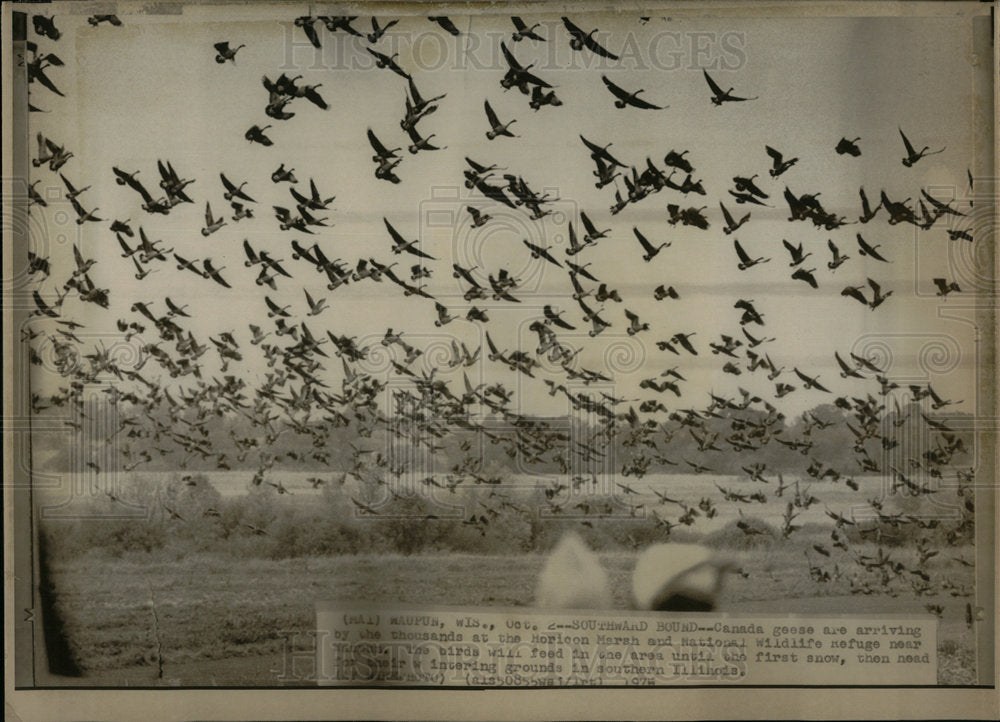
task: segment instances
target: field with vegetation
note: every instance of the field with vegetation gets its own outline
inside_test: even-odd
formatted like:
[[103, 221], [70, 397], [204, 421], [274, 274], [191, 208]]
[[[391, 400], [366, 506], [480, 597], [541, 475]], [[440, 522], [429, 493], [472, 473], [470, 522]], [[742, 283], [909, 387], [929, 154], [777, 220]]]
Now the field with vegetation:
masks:
[[[974, 683], [974, 636], [966, 621], [966, 607], [974, 587], [970, 524], [957, 539], [955, 524], [905, 522], [905, 513], [917, 518], [919, 500], [893, 500], [899, 524], [859, 521], [836, 528], [832, 519], [814, 513], [786, 534], [778, 510], [794, 503], [783, 496], [755, 509], [723, 505], [712, 522], [666, 529], [656, 511], [670, 507], [655, 496], [656, 486], [643, 487], [642, 501], [592, 494], [565, 506], [565, 518], [553, 513], [543, 487], [502, 496], [481, 488], [456, 498], [457, 511], [451, 516], [425, 497], [395, 498], [368, 513], [353, 503], [365, 489], [330, 486], [302, 497], [267, 486], [239, 496], [222, 496], [205, 475], [164, 477], [128, 496], [148, 513], [129, 518], [124, 502], [99, 497], [86, 502], [91, 513], [44, 523], [49, 584], [79, 676], [59, 683], [109, 685], [309, 685], [307, 652], [313, 648], [314, 604], [321, 600], [351, 600], [468, 606], [531, 606], [544, 554], [568, 528], [578, 532], [597, 550], [612, 579], [620, 608], [628, 605], [628, 582], [637, 549], [663, 540], [700, 541], [735, 559], [740, 570], [729, 577], [720, 605], [725, 611], [800, 614], [936, 614], [939, 618], [939, 682], [947, 684]], [[288, 666], [290, 652], [298, 652], [294, 669]], [[109, 518], [109, 508], [121, 511], [120, 518]]]

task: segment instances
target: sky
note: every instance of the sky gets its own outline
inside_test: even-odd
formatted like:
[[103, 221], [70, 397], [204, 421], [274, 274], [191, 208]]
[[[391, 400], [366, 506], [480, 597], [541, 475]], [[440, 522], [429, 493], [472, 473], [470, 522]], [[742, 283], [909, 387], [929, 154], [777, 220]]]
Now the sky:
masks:
[[[777, 339], [760, 348], [787, 370], [780, 379], [801, 387], [791, 368], [815, 375], [836, 395], [876, 393], [879, 385], [840, 379], [833, 352], [871, 356], [900, 384], [931, 382], [942, 397], [966, 401], [959, 410], [974, 413], [977, 265], [983, 263], [982, 243], [949, 242], [944, 228], [975, 225], [975, 215], [952, 221], [946, 216], [929, 230], [887, 225], [884, 210], [871, 223], [826, 231], [806, 222], [789, 223], [782, 190], [817, 193], [826, 210], [857, 220], [861, 185], [875, 204], [882, 188], [893, 200], [917, 199], [922, 188], [968, 212], [966, 170], [975, 167], [973, 26], [967, 16], [892, 18], [640, 18], [623, 14], [577, 12], [570, 19], [621, 57], [616, 62], [569, 48], [569, 35], [557, 16], [521, 16], [548, 40], [512, 42], [508, 16], [451, 17], [462, 33], [456, 39], [423, 17], [403, 17], [374, 47], [397, 57], [425, 98], [447, 94], [417, 128], [443, 149], [410, 155], [402, 129], [406, 80], [374, 66], [365, 41], [317, 26], [324, 48], [315, 50], [291, 21], [308, 8], [288, 5], [268, 15], [260, 8], [189, 8], [175, 15], [122, 15], [123, 27], [87, 26], [84, 15], [55, 15], [60, 40], [36, 39], [43, 52], [56, 52], [66, 65], [46, 71], [66, 97], [32, 85], [32, 103], [50, 112], [30, 114], [30, 144], [38, 131], [74, 152], [62, 171], [104, 222], [75, 226], [58, 175], [45, 168], [31, 171], [50, 207], [31, 209], [41, 223], [32, 243], [52, 255], [53, 277], [38, 287], [46, 298], [73, 269], [68, 239], [97, 262], [90, 273], [96, 285], [112, 289], [110, 310], [68, 299], [63, 314], [87, 325], [87, 337], [116, 342], [115, 320], [136, 320], [130, 304], [145, 300], [163, 314], [165, 296], [187, 305], [194, 318], [182, 324], [201, 341], [230, 329], [246, 347], [249, 322], [268, 328], [264, 292], [320, 335], [327, 331], [375, 344], [390, 326], [433, 361], [453, 338], [475, 349], [487, 331], [501, 349], [533, 351], [539, 339], [527, 329], [549, 303], [578, 329], [557, 332], [562, 342], [581, 349], [578, 364], [614, 378], [603, 389], [631, 399], [658, 398], [671, 408], [707, 404], [706, 391], [733, 396], [741, 386], [773, 401], [773, 384], [761, 374], [726, 375], [707, 345], [724, 334], [742, 338], [735, 300], [751, 299], [766, 321], [749, 332]], [[389, 281], [352, 283], [331, 293], [311, 265], [290, 259], [290, 240], [319, 244], [330, 259], [398, 261], [402, 277], [417, 258], [393, 255], [383, 218], [433, 257], [426, 289], [457, 316], [469, 310], [450, 264], [509, 271], [523, 283], [512, 292], [522, 303], [474, 301], [491, 319], [486, 325], [460, 319], [437, 329], [433, 301], [409, 296]], [[611, 216], [615, 185], [597, 189], [581, 134], [638, 168], [649, 158], [661, 169], [668, 150], [685, 151], [708, 195], [661, 191]], [[565, 270], [531, 257], [521, 240], [547, 246], [563, 261], [569, 222], [578, 225], [581, 210], [609, 234], [574, 258], [622, 295], [623, 303], [594, 304], [612, 327], [590, 339]], [[211, 258], [234, 288], [227, 290], [167, 263], [140, 282], [108, 228], [111, 218], [126, 220], [186, 258]], [[543, 222], [475, 195], [462, 186], [466, 156], [486, 165], [496, 163], [558, 199]], [[269, 174], [282, 163], [293, 168], [302, 192], [313, 178], [324, 196], [337, 196], [315, 236], [279, 230], [270, 206], [295, 207], [285, 183], [274, 185]], [[197, 180], [185, 190], [195, 200], [162, 216], [143, 213], [137, 193], [115, 184], [112, 165], [133, 172], [154, 191], [157, 159], [169, 160], [181, 176]], [[547, 396], [543, 378], [566, 382], [558, 368], [544, 362], [537, 379], [527, 379], [489, 361], [469, 373], [517, 389], [514, 406], [523, 413], [565, 414], [566, 399]], [[262, 75], [274, 79], [284, 71], [317, 88], [331, 107], [326, 112], [299, 98], [288, 121], [268, 119]], [[499, 86], [507, 67], [499, 52], [501, 39], [521, 63], [552, 85], [563, 105], [532, 111], [524, 94]], [[257, 270], [243, 267], [242, 240], [283, 260], [291, 275], [273, 292], [254, 285]], [[404, 146], [398, 186], [376, 179], [366, 132], [370, 127], [388, 147]], [[219, 177], [220, 170], [257, 200], [254, 219], [233, 222]], [[840, 294], [845, 285], [863, 285], [870, 276], [894, 295], [874, 312]], [[639, 390], [638, 383], [674, 366], [685, 376], [682, 399]], [[729, 194], [733, 176], [755, 175], [771, 206], [738, 206]], [[793, 279], [782, 239], [805, 245], [820, 288]], [[663, 110], [616, 109], [601, 75], [661, 106]], [[668, 224], [667, 203], [706, 208], [709, 230]], [[697, 357], [671, 355], [654, 344], [678, 332], [696, 332]], [[779, 402], [789, 417], [833, 397], [800, 388]], [[518, 137], [486, 140], [485, 99]], [[724, 88], [755, 100], [713, 106], [703, 68]], [[905, 169], [901, 128], [916, 146], [946, 149]], [[799, 161], [778, 179], [771, 179], [766, 144]], [[644, 263], [632, 227], [654, 241], [672, 243], [651, 262]], [[732, 242], [734, 235], [751, 254], [772, 260], [740, 273]], [[229, 222], [207, 239], [200, 234], [206, 201]], [[732, 236], [724, 235], [719, 200], [738, 218], [750, 209], [751, 220]], [[892, 262], [880, 263], [857, 255], [858, 231]], [[216, 64], [213, 43], [245, 44], [232, 63]], [[322, 315], [307, 319], [303, 287], [331, 304]], [[243, 134], [252, 125], [268, 125], [272, 148], [248, 143]], [[833, 149], [841, 137], [860, 138], [861, 157], [837, 155]], [[250, 352], [237, 373], [262, 380], [267, 369]], [[464, 207], [470, 203], [494, 216], [483, 228], [471, 228]], [[827, 269], [829, 238], [851, 259], [834, 272]], [[963, 291], [939, 299], [931, 278], [957, 280]], [[653, 289], [661, 283], [676, 287], [679, 300], [654, 301]], [[652, 326], [630, 337], [625, 307]], [[339, 386], [341, 364], [333, 358], [323, 378]], [[440, 369], [440, 377], [461, 384], [461, 370]], [[37, 388], [55, 388], [59, 380], [43, 373]], [[358, 17], [352, 25], [367, 33], [370, 18]]]

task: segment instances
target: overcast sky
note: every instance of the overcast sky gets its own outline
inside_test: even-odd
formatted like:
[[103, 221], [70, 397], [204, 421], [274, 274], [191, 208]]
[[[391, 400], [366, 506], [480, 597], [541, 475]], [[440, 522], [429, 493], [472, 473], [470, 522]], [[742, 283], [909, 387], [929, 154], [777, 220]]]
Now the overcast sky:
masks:
[[[707, 404], [706, 390], [733, 395], [739, 385], [773, 400], [774, 385], [761, 374], [726, 375], [707, 345], [725, 333], [741, 338], [736, 299], [752, 299], [767, 323], [747, 330], [776, 340], [763, 347], [797, 387], [791, 367], [816, 375], [836, 394], [876, 393], [879, 385], [839, 379], [833, 351], [892, 355], [888, 375], [902, 383], [931, 381], [942, 396], [965, 400], [962, 411], [974, 412], [973, 327], [969, 322], [972, 292], [937, 299], [931, 277], [943, 276], [974, 292], [966, 250], [947, 240], [948, 216], [925, 232], [906, 224], [888, 226], [884, 210], [870, 223], [826, 231], [806, 222], [789, 223], [782, 190], [816, 193], [827, 210], [857, 221], [861, 185], [875, 204], [882, 188], [893, 200], [918, 199], [921, 187], [943, 200], [966, 196], [966, 169], [974, 167], [972, 34], [969, 18], [670, 19], [578, 13], [571, 19], [622, 58], [615, 62], [572, 50], [559, 17], [523, 16], [548, 42], [512, 42], [509, 17], [451, 18], [463, 33], [456, 39], [423, 17], [404, 18], [373, 47], [395, 53], [425, 98], [447, 94], [417, 128], [445, 149], [411, 155], [402, 129], [406, 81], [388, 70], [374, 69], [365, 41], [316, 26], [325, 47], [318, 52], [290, 22], [307, 7], [286, 7], [271, 19], [224, 20], [232, 9], [201, 8], [176, 16], [122, 15], [123, 27], [88, 27], [84, 16], [56, 15], [60, 41], [32, 38], [66, 63], [46, 72], [66, 95], [63, 99], [33, 84], [32, 103], [51, 112], [30, 114], [31, 136], [40, 132], [75, 152], [62, 171], [105, 222], [68, 226], [86, 257], [97, 260], [90, 277], [113, 291], [110, 311], [69, 299], [63, 313], [112, 338], [116, 318], [139, 319], [127, 309], [138, 299], [162, 313], [164, 295], [187, 305], [195, 318], [184, 323], [201, 342], [228, 329], [249, 349], [248, 322], [270, 327], [256, 269], [243, 268], [242, 239], [280, 259], [293, 275], [269, 295], [321, 334], [327, 330], [375, 343], [390, 326], [419, 348], [456, 338], [475, 349], [487, 329], [500, 348], [534, 350], [538, 338], [526, 328], [548, 302], [578, 329], [557, 332], [562, 342], [583, 349], [578, 364], [613, 376], [616, 394], [683, 407]], [[353, 283], [330, 293], [312, 266], [291, 259], [289, 241], [318, 242], [330, 258], [401, 261], [395, 271], [408, 278], [413, 256], [393, 256], [383, 217], [434, 257], [426, 289], [458, 316], [467, 311], [451, 262], [521, 277], [520, 304], [476, 300], [492, 319], [485, 325], [460, 320], [436, 329], [433, 301], [409, 297], [389, 281]], [[592, 163], [580, 133], [640, 170], [649, 156], [660, 169], [667, 150], [686, 150], [707, 196], [663, 190], [611, 216], [615, 185], [596, 190]], [[549, 246], [563, 262], [568, 226], [582, 210], [609, 235], [574, 258], [622, 295], [624, 303], [595, 304], [612, 327], [590, 339], [565, 270], [531, 258], [521, 239]], [[111, 218], [126, 219], [187, 258], [212, 258], [234, 289], [228, 291], [168, 263], [139, 283], [108, 227]], [[466, 156], [487, 165], [496, 163], [560, 199], [542, 223], [470, 193], [462, 185]], [[279, 230], [270, 206], [295, 207], [286, 183], [272, 184], [270, 175], [282, 163], [294, 169], [303, 193], [312, 177], [323, 194], [337, 196], [326, 215], [331, 226], [312, 235]], [[168, 216], [145, 214], [135, 191], [115, 185], [112, 166], [134, 171], [152, 192], [157, 190], [156, 159], [169, 160], [183, 177], [197, 180], [185, 190], [196, 203], [175, 207]], [[519, 389], [517, 405], [525, 413], [564, 413], [566, 400], [547, 396], [543, 378], [566, 382], [557, 367], [528, 380], [489, 362], [471, 372]], [[502, 38], [520, 62], [555, 87], [563, 106], [530, 110], [527, 96], [499, 85], [506, 69], [498, 47]], [[262, 75], [275, 79], [283, 71], [319, 88], [330, 110], [296, 99], [291, 120], [270, 120]], [[375, 179], [367, 128], [390, 147], [403, 146], [399, 186]], [[752, 219], [734, 235], [752, 254], [772, 261], [740, 273], [730, 236], [723, 234], [719, 200], [737, 217], [751, 209]], [[221, 170], [256, 199], [256, 218], [234, 223], [218, 177]], [[682, 400], [638, 390], [638, 382], [676, 364], [687, 379]], [[755, 175], [773, 207], [739, 206], [728, 193], [735, 175]], [[871, 277], [894, 295], [873, 312], [840, 292]], [[793, 279], [782, 239], [804, 244], [820, 288]], [[661, 106], [663, 110], [616, 109], [601, 75]], [[706, 208], [709, 230], [668, 225], [667, 203]], [[678, 332], [696, 332], [697, 359], [658, 351], [654, 343]], [[52, 246], [53, 277], [39, 288], [47, 295], [73, 268], [67, 246]], [[780, 402], [789, 416], [833, 397], [801, 388]], [[726, 89], [757, 100], [713, 106], [703, 67]], [[487, 141], [484, 99], [518, 136]], [[770, 178], [765, 143], [800, 161], [777, 180]], [[946, 148], [905, 169], [900, 127], [917, 147]], [[200, 233], [206, 200], [230, 222], [206, 240]], [[643, 263], [633, 225], [651, 240], [673, 244], [649, 263]], [[47, 209], [32, 209], [60, 234], [63, 205], [56, 190]], [[245, 43], [234, 63], [216, 64], [213, 42]], [[868, 261], [857, 254], [857, 231], [892, 263]], [[304, 287], [331, 307], [317, 318], [305, 318]], [[268, 125], [272, 148], [248, 143], [243, 134], [252, 125]], [[495, 216], [483, 228], [471, 229], [464, 206], [470, 203]], [[851, 258], [834, 273], [826, 268], [830, 238]], [[629, 337], [624, 307], [651, 324], [651, 330]], [[858, 159], [833, 152], [841, 137], [860, 138]], [[251, 380], [265, 373], [251, 349], [239, 371]], [[46, 167], [34, 171], [39, 191], [63, 186]], [[682, 298], [655, 302], [652, 290], [661, 283], [674, 286]], [[340, 364], [333, 358], [324, 377], [339, 386]], [[352, 25], [367, 33], [371, 21], [361, 16]], [[460, 383], [461, 370], [441, 374]]]

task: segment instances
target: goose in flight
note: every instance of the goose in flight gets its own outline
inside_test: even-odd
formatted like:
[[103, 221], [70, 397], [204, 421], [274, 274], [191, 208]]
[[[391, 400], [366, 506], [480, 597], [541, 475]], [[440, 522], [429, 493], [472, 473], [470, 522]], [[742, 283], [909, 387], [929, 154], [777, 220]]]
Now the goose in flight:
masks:
[[557, 107], [562, 105], [562, 101], [556, 96], [554, 91], [545, 92], [537, 85], [532, 88], [529, 106], [532, 110], [536, 111], [541, 107], [545, 105], [549, 105]]
[[649, 330], [650, 326], [649, 322], [641, 322], [638, 315], [628, 309], [625, 309], [625, 314], [630, 324], [627, 329], [627, 333], [629, 336], [633, 336], [643, 331]]
[[752, 213], [748, 212], [737, 222], [723, 204], [720, 201], [720, 207], [727, 225], [723, 230], [724, 234], [728, 235], [734, 232], [749, 220]]
[[226, 224], [226, 221], [224, 217], [214, 218], [210, 207], [210, 203], [206, 201], [205, 218], [205, 226], [201, 230], [201, 234], [206, 237], [212, 234]]
[[792, 279], [804, 281], [814, 289], [818, 288], [818, 284], [813, 273], [816, 269], [815, 268], [809, 269], [799, 267], [791, 276]]
[[231, 61], [235, 64], [235, 58], [238, 51], [246, 45], [242, 44], [234, 48], [231, 48], [229, 42], [225, 41], [223, 42], [215, 43], [214, 47], [217, 53], [215, 57], [215, 61], [220, 64]]
[[675, 300], [679, 299], [679, 295], [673, 286], [666, 287], [665, 284], [660, 284], [654, 291], [654, 299], [658, 301], [668, 298]]
[[876, 249], [882, 245], [880, 243], [873, 246], [867, 243], [860, 233], [856, 233], [856, 237], [859, 248], [859, 254], [862, 256], [867, 256], [882, 262], [888, 263], [890, 262], [879, 254]]
[[609, 153], [608, 149], [612, 144], [610, 143], [604, 146], [601, 146], [590, 141], [581, 135], [580, 139], [591, 152], [591, 158], [595, 160], [602, 158], [612, 165], [624, 168], [629, 168]]
[[944, 147], [935, 151], [930, 151], [928, 146], [924, 146], [918, 153], [915, 149], [901, 129], [898, 129], [906, 150], [906, 155], [901, 162], [906, 167], [911, 167], [922, 158], [926, 156], [940, 153], [944, 151]]
[[379, 21], [373, 16], [371, 19], [372, 32], [366, 35], [367, 40], [371, 43], [377, 43], [387, 31], [399, 22], [398, 20], [394, 19], [388, 22], [384, 25], [380, 25]]
[[68, 200], [73, 200], [91, 187], [89, 185], [79, 189], [76, 189], [66, 177], [61, 172], [59, 175], [66, 188], [65, 198]]
[[592, 52], [596, 54], [613, 60], [617, 60], [618, 56], [612, 53], [596, 42], [593, 37], [600, 30], [596, 28], [586, 33], [572, 22], [566, 17], [561, 18], [564, 25], [571, 35], [570, 43], [570, 47], [575, 50], [580, 51], [585, 47]]
[[936, 295], [942, 297], [946, 296], [952, 292], [962, 292], [956, 281], [949, 282], [944, 278], [934, 278], [932, 281], [938, 289]]
[[296, 184], [297, 180], [293, 174], [294, 168], [290, 168], [286, 169], [284, 163], [281, 163], [279, 167], [271, 173], [271, 178], [274, 183], [279, 183], [285, 181]]
[[225, 267], [216, 269], [212, 264], [210, 259], [205, 259], [203, 262], [204, 274], [206, 278], [210, 278], [227, 289], [231, 287], [220, 274]]
[[485, 134], [488, 139], [492, 140], [498, 136], [517, 137], [516, 135], [509, 131], [509, 126], [516, 122], [516, 118], [506, 123], [502, 123], [491, 106], [488, 100], [485, 100], [484, 106], [490, 128]]
[[376, 68], [383, 69], [387, 68], [403, 78], [410, 79], [411, 76], [402, 69], [394, 60], [400, 54], [396, 53], [391, 56], [386, 55], [367, 47], [366, 50], [376, 61]]
[[758, 264], [769, 262], [772, 259], [763, 257], [751, 258], [742, 247], [738, 239], [734, 239], [734, 247], [739, 259], [738, 267], [740, 271], [746, 270]]
[[783, 238], [782, 242], [784, 246], [789, 253], [791, 257], [790, 267], [795, 267], [801, 264], [808, 257], [813, 254], [810, 252], [803, 252], [803, 244], [800, 242], [797, 246], [792, 244]]
[[74, 210], [77, 214], [77, 217], [75, 221], [78, 226], [88, 221], [100, 222], [103, 220], [95, 215], [98, 208], [89, 211], [85, 210], [79, 202], [74, 198], [69, 198], [70, 202]]
[[645, 90], [640, 89], [630, 93], [608, 79], [606, 76], [602, 75], [602, 80], [611, 93], [618, 98], [613, 102], [616, 108], [623, 109], [627, 106], [632, 106], [641, 109], [652, 109], [656, 110], [663, 109], [670, 106], [657, 106], [637, 96]]
[[502, 40], [501, 43], [501, 50], [509, 69], [499, 83], [506, 90], [516, 86], [524, 95], [530, 94], [529, 85], [540, 87], [549, 88], [553, 86], [528, 72], [534, 65], [523, 66], [519, 63]]
[[32, 20], [35, 33], [43, 37], [46, 37], [55, 41], [61, 37], [61, 33], [56, 27], [52, 18], [44, 15], [33, 15]]
[[715, 106], [720, 106], [725, 102], [732, 102], [745, 101], [757, 99], [756, 96], [748, 98], [744, 97], [740, 97], [732, 95], [733, 88], [731, 87], [726, 91], [722, 91], [721, 87], [711, 78], [707, 72], [703, 69], [704, 76], [713, 94], [711, 101]]
[[294, 19], [294, 25], [301, 28], [314, 48], [321, 49], [321, 44], [320, 39], [315, 27], [315, 23], [317, 18], [309, 16], [301, 16]]
[[460, 31], [448, 17], [444, 16], [429, 16], [428, 20], [434, 22], [451, 35], [456, 36], [460, 35]]
[[863, 292], [864, 285], [859, 286], [846, 286], [841, 292], [842, 296], [853, 298], [868, 307], [869, 303]]
[[414, 239], [410, 241], [406, 241], [396, 229], [390, 224], [386, 218], [383, 218], [384, 224], [391, 237], [394, 246], [392, 251], [395, 255], [404, 252], [404, 251], [420, 258], [435, 260], [434, 257], [420, 250], [416, 245], [420, 243], [420, 239]]
[[767, 153], [771, 158], [773, 163], [772, 168], [768, 171], [772, 177], [776, 178], [782, 174], [798, 162], [797, 156], [788, 160], [784, 160], [783, 154], [778, 151], [771, 146], [765, 145], [765, 149]]
[[511, 20], [515, 28], [515, 32], [513, 33], [511, 38], [513, 42], [519, 42], [523, 39], [527, 38], [532, 40], [545, 42], [547, 40], [534, 32], [535, 28], [541, 27], [540, 23], [535, 23], [529, 27], [519, 16], [512, 16]]
[[797, 367], [793, 369], [794, 373], [802, 380], [805, 389], [816, 389], [830, 394], [830, 391], [820, 384], [818, 380], [818, 376], [814, 377], [810, 377], [802, 373]]
[[561, 268], [562, 264], [549, 253], [548, 247], [539, 246], [530, 242], [526, 239], [523, 239], [523, 243], [531, 252], [531, 257], [535, 259], [542, 258]]
[[862, 214], [858, 219], [860, 223], [867, 223], [874, 218], [874, 217], [883, 204], [881, 201], [873, 210], [871, 207], [869, 201], [863, 187], [859, 188], [859, 193], [862, 204]]
[[472, 218], [472, 227], [480, 227], [490, 220], [492, 216], [472, 206], [466, 206], [466, 210]]
[[422, 150], [429, 151], [433, 151], [440, 150], [448, 146], [437, 147], [429, 142], [431, 138], [435, 137], [434, 133], [425, 138], [421, 137], [419, 133], [415, 127], [410, 127], [407, 132], [412, 142], [408, 147], [408, 153], [415, 154]]
[[327, 210], [328, 206], [336, 197], [332, 196], [324, 199], [320, 194], [314, 180], [310, 178], [310, 196], [305, 196], [299, 193], [293, 188], [288, 189], [298, 205], [313, 210]]
[[263, 132], [272, 126], [268, 125], [260, 128], [258, 125], [254, 125], [246, 131], [245, 136], [246, 140], [258, 143], [264, 146], [269, 146], [273, 145], [273, 141], [263, 133]]
[[[65, 64], [56, 54], [52, 53], [39, 54], [35, 43], [27, 40], [26, 45], [32, 54], [32, 60], [25, 64], [22, 60], [19, 64], [26, 67], [29, 84], [37, 80], [40, 84], [61, 97], [66, 97], [45, 73], [45, 69], [49, 67], [61, 67]], [[29, 111], [37, 112], [40, 110], [29, 103]]]
[[833, 271], [837, 269], [841, 265], [851, 257], [840, 253], [839, 249], [832, 239], [828, 239], [828, 247], [834, 258], [826, 264], [828, 268]]
[[226, 201], [231, 201], [237, 198], [250, 202], [257, 202], [248, 195], [242, 190], [245, 185], [247, 185], [247, 181], [241, 182], [238, 186], [227, 179], [224, 173], [220, 173], [220, 178], [222, 183], [226, 190], [224, 197]]
[[122, 21], [114, 14], [96, 14], [88, 17], [87, 21], [90, 25], [95, 27], [101, 23], [106, 22], [113, 26], [119, 27], [122, 25]]
[[643, 234], [639, 231], [637, 227], [633, 227], [634, 234], [642, 247], [644, 251], [643, 260], [647, 262], [651, 261], [662, 249], [671, 245], [671, 242], [664, 242], [657, 246], [653, 246]]
[[383, 162], [391, 158], [396, 158], [401, 148], [387, 149], [370, 128], [367, 131], [367, 137], [371, 146], [375, 153], [372, 159], [375, 162]]
[[839, 154], [843, 155], [846, 154], [856, 157], [861, 156], [861, 151], [857, 144], [860, 139], [859, 137], [851, 140], [846, 139], [846, 137], [842, 137], [835, 147], [835, 151]]
[[576, 328], [561, 318], [561, 312], [557, 313], [552, 309], [551, 305], [545, 305], [543, 309], [546, 325], [553, 325], [568, 330], [574, 330]]

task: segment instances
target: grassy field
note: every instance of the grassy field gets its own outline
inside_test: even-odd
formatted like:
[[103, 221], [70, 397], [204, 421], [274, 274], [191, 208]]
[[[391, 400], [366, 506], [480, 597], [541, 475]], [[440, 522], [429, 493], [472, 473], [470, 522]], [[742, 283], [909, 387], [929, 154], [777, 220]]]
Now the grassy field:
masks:
[[[530, 605], [543, 554], [495, 555], [441, 554], [304, 557], [284, 560], [240, 559], [217, 553], [172, 556], [162, 553], [130, 554], [117, 558], [94, 552], [53, 565], [52, 579], [71, 647], [84, 669], [84, 676], [53, 683], [120, 686], [185, 685], [210, 686], [309, 684], [301, 655], [294, 669], [287, 668], [287, 650], [309, 651], [313, 645], [314, 603], [318, 600], [355, 600], [482, 607]], [[809, 560], [799, 543], [733, 553], [746, 575], [731, 575], [720, 606], [730, 612], [845, 614], [928, 614], [927, 603], [943, 606], [939, 630], [939, 683], [974, 684], [974, 639], [964, 620], [967, 597], [941, 593], [927, 596], [852, 595], [847, 577], [816, 584], [808, 574]], [[926, 569], [960, 587], [972, 589], [973, 571], [950, 560], [953, 556], [973, 557], [971, 548], [956, 548], [928, 563]], [[613, 579], [619, 606], [625, 606], [634, 554], [619, 552], [601, 556]], [[907, 562], [907, 553], [898, 549], [898, 558]], [[874, 545], [857, 551], [876, 553]]]

